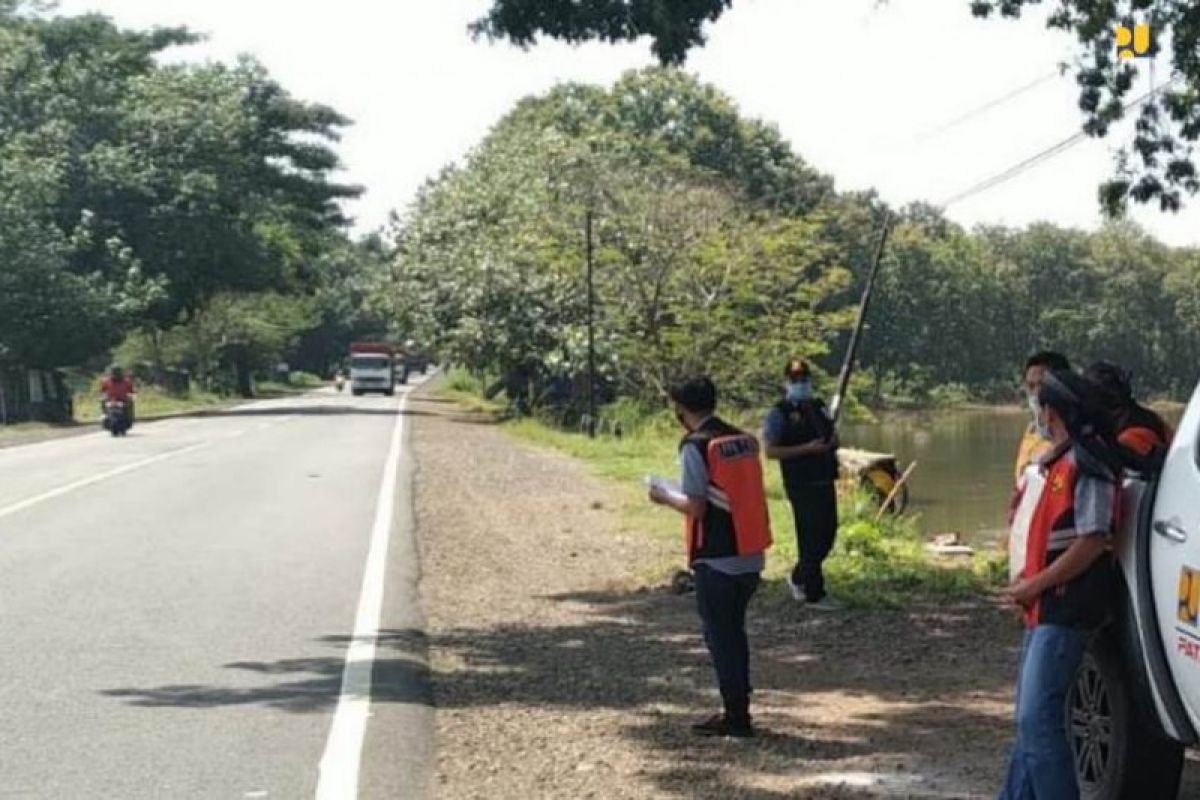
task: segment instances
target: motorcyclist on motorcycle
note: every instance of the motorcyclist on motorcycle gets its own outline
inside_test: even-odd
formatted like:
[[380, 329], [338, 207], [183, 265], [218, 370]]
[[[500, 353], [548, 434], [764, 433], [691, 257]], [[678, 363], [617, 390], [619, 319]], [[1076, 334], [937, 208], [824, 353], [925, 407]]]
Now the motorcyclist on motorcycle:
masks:
[[136, 391], [132, 377], [127, 376], [121, 366], [114, 365], [110, 367], [108, 375], [101, 382], [100, 391], [102, 396], [101, 409], [103, 414], [105, 404], [109, 402], [120, 402], [124, 404], [127, 426], [131, 428], [134, 420], [134, 398]]

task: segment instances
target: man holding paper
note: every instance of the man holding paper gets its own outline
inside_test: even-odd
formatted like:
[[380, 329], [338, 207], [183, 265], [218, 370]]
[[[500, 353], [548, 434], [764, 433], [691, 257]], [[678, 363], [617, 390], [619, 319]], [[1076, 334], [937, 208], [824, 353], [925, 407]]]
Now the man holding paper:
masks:
[[695, 377], [675, 386], [669, 393], [676, 416], [687, 432], [680, 445], [682, 472], [680, 493], [659, 481], [651, 481], [650, 500], [685, 514], [685, 539], [689, 563], [694, 572], [698, 611], [703, 622], [704, 638], [714, 665], [725, 711], [692, 727], [698, 735], [745, 737], [753, 736], [750, 712], [749, 648], [745, 625], [746, 609], [757, 588], [771, 537], [758, 443], [755, 438], [715, 417], [716, 389], [709, 377]]

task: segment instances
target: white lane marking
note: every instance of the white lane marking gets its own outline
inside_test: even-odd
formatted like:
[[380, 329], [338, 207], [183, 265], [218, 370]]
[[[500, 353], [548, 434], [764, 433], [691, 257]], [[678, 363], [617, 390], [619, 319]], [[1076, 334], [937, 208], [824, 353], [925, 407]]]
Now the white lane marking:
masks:
[[59, 497], [68, 493], [179, 455], [208, 446], [213, 442], [202, 442], [173, 450], [131, 463], [31, 497], [17, 503], [0, 509], [0, 518], [14, 514], [46, 501]]
[[[204, 448], [220, 442], [236, 439], [246, 434], [249, 430], [241, 430], [228, 435], [171, 450], [56, 488], [0, 509], [0, 518], [6, 517], [47, 501], [112, 478], [168, 459]], [[276, 426], [289, 421], [295, 417], [284, 417], [280, 419], [259, 425], [255, 429], [260, 430]]]
[[404, 414], [409, 394], [404, 392], [398, 406], [398, 413], [381, 482], [352, 639], [347, 649], [339, 697], [325, 750], [320, 762], [316, 799], [321, 800], [350, 800], [357, 797], [362, 748], [370, 709], [372, 674], [381, 617], [388, 547], [393, 524], [397, 478], [403, 438]]

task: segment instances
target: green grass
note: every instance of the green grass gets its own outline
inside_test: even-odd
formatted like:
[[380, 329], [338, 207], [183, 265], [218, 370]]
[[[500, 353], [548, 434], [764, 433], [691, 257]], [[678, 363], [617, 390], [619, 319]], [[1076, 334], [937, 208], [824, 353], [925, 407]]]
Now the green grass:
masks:
[[[901, 607], [914, 603], [935, 603], [978, 597], [1000, 582], [1004, 563], [994, 554], [978, 554], [969, 559], [942, 560], [927, 553], [917, 517], [885, 515], [878, 524], [874, 520], [878, 508], [867, 496], [848, 490], [841, 496], [839, 539], [825, 569], [831, 592], [852, 607]], [[552, 427], [536, 419], [525, 418], [504, 422], [504, 429], [526, 442], [556, 450], [586, 463], [594, 474], [613, 483], [622, 504], [622, 521], [625, 532], [668, 538], [682, 548], [679, 515], [647, 502], [642, 477], [650, 473], [675, 478], [680, 470], [675, 457], [680, 435], [663, 417], [643, 422], [624, 438], [601, 437], [593, 438]], [[769, 591], [782, 600], [786, 589], [782, 582], [797, 558], [791, 510], [783, 491], [777, 466], [765, 464], [768, 500], [775, 542], [765, 576], [773, 585]], [[442, 393], [482, 411], [496, 408], [482, 401], [461, 383], [458, 387]], [[646, 571], [658, 578], [681, 565], [681, 556], [651, 567]]]
[[[230, 403], [230, 399], [219, 395], [194, 388], [187, 395], [179, 396], [168, 394], [160, 387], [144, 384], [138, 387], [135, 410], [137, 418], [143, 420], [164, 415], [183, 413], [218, 407]], [[78, 422], [92, 423], [98, 421], [100, 416], [99, 397], [98, 392], [80, 392], [75, 395], [75, 417]]]
[[45, 433], [66, 427], [68, 425], [57, 425], [41, 422], [23, 422], [9, 425], [0, 425], [0, 442], [11, 441], [28, 437], [33, 438]]
[[[247, 399], [222, 395], [194, 387], [185, 395], [172, 395], [154, 384], [139, 384], [136, 399], [136, 415], [139, 420], [147, 420], [164, 415], [181, 414], [245, 403]], [[316, 383], [304, 378], [294, 384], [269, 381], [258, 381], [255, 386], [258, 396], [283, 396], [303, 392], [323, 383], [312, 375]], [[98, 421], [100, 416], [98, 391], [84, 391], [75, 393], [75, 421], [90, 424]], [[300, 376], [305, 373], [293, 373]]]
[[319, 376], [312, 373], [301, 371], [292, 371], [288, 377], [288, 384], [293, 387], [308, 389], [318, 388], [324, 385], [325, 381]]

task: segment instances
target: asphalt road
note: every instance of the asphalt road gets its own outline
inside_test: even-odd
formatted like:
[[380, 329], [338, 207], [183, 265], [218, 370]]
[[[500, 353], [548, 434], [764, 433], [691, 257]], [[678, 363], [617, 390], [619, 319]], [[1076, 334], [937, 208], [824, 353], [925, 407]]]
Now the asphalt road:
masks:
[[398, 798], [426, 796], [431, 758], [432, 713], [417, 588], [419, 565], [412, 531], [408, 434], [413, 419], [399, 411], [404, 398], [356, 397], [325, 391], [312, 396], [254, 404], [215, 416], [137, 425], [124, 440], [93, 434], [0, 451], [0, 798]]

